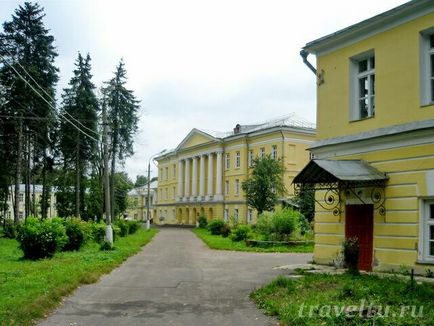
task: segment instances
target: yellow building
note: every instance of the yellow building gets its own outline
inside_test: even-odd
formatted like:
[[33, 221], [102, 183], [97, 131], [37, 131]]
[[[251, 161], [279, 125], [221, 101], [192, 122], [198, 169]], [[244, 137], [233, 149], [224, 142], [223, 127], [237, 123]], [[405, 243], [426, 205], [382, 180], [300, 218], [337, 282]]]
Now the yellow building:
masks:
[[[128, 206], [126, 212], [125, 211], [126, 218], [131, 220], [146, 221], [147, 217], [148, 197], [148, 185], [143, 186], [134, 188], [128, 192], [127, 196], [128, 200]], [[149, 207], [149, 216], [150, 220], [154, 220], [154, 206], [156, 202], [156, 197], [155, 193], [157, 192], [158, 182], [154, 180], [149, 186], [150, 190], [149, 199], [150, 200]]]
[[312, 143], [315, 137], [315, 130], [312, 124], [298, 122], [293, 119], [281, 119], [270, 122], [256, 125], [237, 125], [232, 132], [220, 135], [193, 129], [175, 149], [156, 158], [158, 162], [158, 183], [157, 202], [154, 215], [158, 217], [155, 222], [165, 224], [180, 224], [195, 225], [198, 216], [202, 215], [206, 216], [208, 220], [236, 218], [243, 223], [254, 223], [256, 219], [256, 212], [247, 205], [241, 186], [242, 182], [247, 179], [254, 158], [269, 154], [277, 158], [281, 157], [286, 168], [284, 180], [288, 190], [294, 177], [309, 160], [309, 153], [307, 149]]
[[355, 236], [359, 237], [361, 253], [358, 265], [364, 269], [398, 269], [404, 265], [422, 272], [434, 264], [434, 1], [413, 1], [332, 34], [306, 44], [301, 54], [307, 62], [307, 54], [315, 54], [317, 62], [317, 142], [309, 149], [315, 157], [295, 179], [296, 188], [316, 188], [315, 241], [314, 260], [319, 263], [330, 263], [336, 258], [345, 237]]

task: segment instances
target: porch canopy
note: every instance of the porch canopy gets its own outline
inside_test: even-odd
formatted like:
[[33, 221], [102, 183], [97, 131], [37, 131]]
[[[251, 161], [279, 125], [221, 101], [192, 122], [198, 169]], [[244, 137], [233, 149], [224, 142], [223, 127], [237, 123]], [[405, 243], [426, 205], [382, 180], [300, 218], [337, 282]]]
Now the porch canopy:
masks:
[[386, 174], [376, 169], [364, 161], [360, 160], [336, 160], [312, 159], [306, 166], [294, 179], [293, 182], [296, 188], [326, 189], [335, 188], [341, 189], [357, 187], [384, 186], [385, 182], [388, 178]]

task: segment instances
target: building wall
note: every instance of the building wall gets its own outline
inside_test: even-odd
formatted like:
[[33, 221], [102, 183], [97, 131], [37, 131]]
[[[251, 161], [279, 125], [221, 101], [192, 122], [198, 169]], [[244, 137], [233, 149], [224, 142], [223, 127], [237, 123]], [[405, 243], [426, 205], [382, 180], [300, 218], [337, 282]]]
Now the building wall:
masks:
[[[284, 175], [285, 182], [289, 195], [293, 193], [291, 185], [292, 179], [304, 166], [309, 160], [309, 153], [307, 149], [312, 143], [315, 137], [314, 133], [301, 130], [273, 130], [266, 132], [260, 132], [255, 135], [238, 135], [224, 139], [224, 141], [211, 141], [198, 134], [193, 134], [179, 151], [158, 159], [159, 184], [158, 191], [158, 203], [155, 211], [158, 216], [164, 216], [164, 224], [196, 224], [197, 216], [204, 215], [210, 220], [215, 219], [234, 218], [238, 209], [238, 220], [243, 223], [247, 223], [247, 215], [248, 209], [242, 187], [242, 182], [247, 179], [251, 169], [248, 165], [248, 152], [252, 151], [255, 158], [259, 156], [262, 148], [266, 154], [271, 154], [273, 145], [277, 148], [277, 157], [283, 158], [283, 162], [287, 170]], [[212, 168], [213, 174], [209, 175], [208, 166], [209, 160], [207, 155], [203, 156], [204, 164], [204, 172], [205, 198], [200, 198], [200, 161], [197, 162], [197, 174], [196, 187], [198, 196], [196, 200], [180, 201], [178, 197], [178, 186], [179, 160], [216, 151], [222, 151], [222, 197], [216, 196], [217, 188], [217, 159], [214, 155]], [[193, 164], [191, 161], [188, 172], [191, 177], [187, 180], [191, 195], [193, 188]], [[211, 201], [208, 197], [208, 180], [212, 178], [214, 197]], [[252, 209], [252, 223], [256, 223], [257, 213]], [[236, 160], [238, 151], [240, 155], [240, 164], [236, 167]], [[230, 165], [226, 168], [226, 155], [229, 155]], [[239, 185], [239, 193], [235, 192], [237, 180]], [[184, 178], [186, 172], [184, 164], [182, 168]], [[226, 192], [226, 184], [229, 184], [229, 193]], [[170, 196], [166, 197], [166, 190]], [[165, 175], [168, 170], [170, 175]]]
[[[420, 32], [433, 27], [434, 13], [427, 15], [332, 52], [317, 56], [317, 65], [318, 71], [324, 71], [324, 83], [317, 88], [317, 131], [318, 139], [332, 138], [399, 124], [429, 119], [433, 118], [433, 105], [421, 106], [420, 93], [421, 86], [420, 75], [420, 45], [421, 39]], [[349, 116], [350, 94], [350, 58], [373, 49], [375, 53], [376, 95], [376, 112], [374, 118], [351, 122]]]

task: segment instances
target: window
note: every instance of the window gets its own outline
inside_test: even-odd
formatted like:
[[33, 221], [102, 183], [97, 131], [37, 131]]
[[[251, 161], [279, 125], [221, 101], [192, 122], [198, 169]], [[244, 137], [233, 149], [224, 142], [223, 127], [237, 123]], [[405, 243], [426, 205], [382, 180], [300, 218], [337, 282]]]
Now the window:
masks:
[[239, 195], [240, 185], [239, 179], [236, 179], [235, 182], [235, 195]]
[[238, 168], [240, 167], [241, 163], [241, 158], [240, 154], [241, 155], [239, 151], [237, 151], [236, 154], [236, 162], [235, 167]]
[[229, 169], [230, 167], [230, 155], [228, 152], [225, 156], [225, 165], [226, 169]]
[[158, 179], [163, 180], [163, 168], [160, 168], [160, 177], [159, 175], [160, 178]]
[[169, 177], [169, 169], [167, 166], [165, 169], [165, 177], [167, 181]]
[[228, 195], [229, 195], [229, 182], [227, 179], [225, 182], [225, 194]]
[[23, 202], [24, 200], [24, 194], [23, 193], [19, 193], [19, 202]]
[[311, 160], [315, 159], [315, 155], [311, 152], [309, 152], [309, 160]]
[[239, 209], [234, 209], [234, 216], [235, 220], [238, 220], [239, 216]]
[[434, 103], [434, 34], [431, 28], [431, 32], [422, 34], [421, 53], [421, 93], [422, 105], [426, 105]]
[[253, 162], [254, 156], [253, 150], [250, 150], [248, 154], [248, 166], [251, 167], [253, 166]]
[[229, 210], [228, 209], [224, 209], [224, 221], [227, 222], [228, 220], [229, 214]]
[[422, 255], [422, 259], [425, 261], [434, 262], [434, 200], [424, 202], [424, 215], [423, 213], [424, 222], [422, 226], [423, 238]]
[[24, 217], [24, 213], [21, 211], [19, 211], [18, 217], [19, 219], [23, 219]]
[[171, 188], [173, 189], [173, 197], [171, 198], [175, 199], [176, 193], [176, 187]]
[[247, 223], [252, 223], [253, 217], [253, 210], [249, 208], [247, 212]]
[[260, 155], [259, 156], [261, 159], [264, 158], [265, 154], [265, 148], [260, 148]]
[[271, 155], [273, 159], [277, 159], [277, 145], [273, 145], [272, 148], [272, 150]]
[[167, 201], [168, 197], [168, 188], [166, 188], [165, 191], [165, 198]]
[[352, 102], [352, 112], [351, 116], [352, 120], [359, 120], [375, 116], [375, 57], [373, 51], [370, 51], [369, 53], [358, 56], [351, 60], [352, 68], [351, 67], [352, 75], [353, 91]]
[[173, 179], [176, 179], [176, 168], [177, 168], [175, 163], [173, 166]]

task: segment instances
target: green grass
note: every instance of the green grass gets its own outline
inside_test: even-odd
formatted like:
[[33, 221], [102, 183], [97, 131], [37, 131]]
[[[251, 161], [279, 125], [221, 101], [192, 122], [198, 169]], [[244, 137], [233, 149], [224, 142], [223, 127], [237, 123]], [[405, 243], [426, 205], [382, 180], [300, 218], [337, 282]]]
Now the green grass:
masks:
[[[282, 275], [269, 284], [257, 290], [251, 294], [251, 298], [268, 314], [278, 316], [282, 325], [394, 325], [434, 325], [434, 285], [426, 283], [416, 284], [411, 288], [409, 280], [403, 280], [396, 277], [386, 278], [370, 275], [362, 275], [356, 276], [346, 275], [307, 274], [300, 279], [290, 279]], [[374, 317], [360, 316], [360, 306], [367, 308], [371, 305], [377, 308], [378, 314]], [[353, 305], [356, 306], [356, 312], [351, 313], [347, 310], [341, 310]], [[423, 308], [422, 313], [419, 315], [421, 305]], [[356, 315], [352, 317], [346, 315]]]
[[44, 259], [36, 261], [30, 261], [22, 259], [23, 253], [18, 247], [18, 242], [15, 240], [0, 238], [0, 325], [30, 325], [36, 320], [44, 317], [51, 310], [58, 305], [62, 297], [70, 293], [80, 285], [93, 283], [97, 281], [101, 275], [109, 272], [129, 257], [139, 251], [141, 247], [150, 241], [158, 231], [154, 229], [147, 231], [141, 229], [136, 233], [124, 238], [120, 238], [115, 243], [115, 251], [99, 251], [99, 244], [90, 241], [81, 251], [57, 253], [52, 259]]
[[196, 228], [192, 231], [212, 249], [225, 250], [241, 251], [252, 252], [281, 252], [304, 253], [309, 253], [313, 252], [313, 244], [306, 244], [289, 246], [283, 245], [261, 248], [263, 247], [250, 247], [245, 244], [245, 241], [233, 242], [229, 237], [225, 238], [219, 235], [211, 235], [209, 231], [205, 229]]

